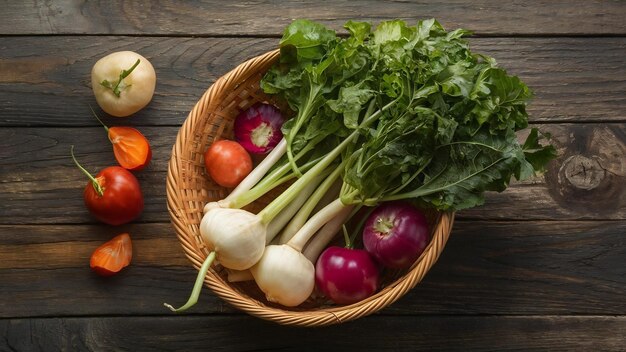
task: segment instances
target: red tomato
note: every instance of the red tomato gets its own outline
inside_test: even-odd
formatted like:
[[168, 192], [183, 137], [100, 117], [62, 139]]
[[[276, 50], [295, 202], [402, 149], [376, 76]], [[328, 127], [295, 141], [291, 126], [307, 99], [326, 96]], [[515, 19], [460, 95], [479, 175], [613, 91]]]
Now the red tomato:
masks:
[[212, 144], [206, 151], [204, 155], [204, 160], [206, 169], [210, 176], [218, 185], [231, 188], [236, 186], [251, 172], [253, 164], [250, 156], [246, 150], [238, 143], [230, 140], [220, 140]]
[[134, 171], [141, 171], [150, 161], [152, 156], [152, 152], [148, 141], [143, 134], [136, 129], [131, 127], [108, 127], [103, 123], [93, 109], [91, 109], [93, 116], [97, 119], [107, 132], [110, 141], [113, 147], [115, 157], [119, 164], [126, 169]]
[[130, 264], [132, 257], [132, 245], [130, 237], [128, 233], [123, 233], [98, 247], [93, 253], [90, 260], [90, 266], [93, 271], [102, 276], [110, 276], [115, 274]]
[[135, 176], [127, 170], [118, 166], [112, 166], [104, 169], [97, 174], [95, 179], [102, 193], [98, 193], [97, 187], [93, 182], [89, 182], [84, 189], [84, 198], [86, 206], [92, 215], [102, 222], [112, 225], [119, 225], [130, 222], [139, 216], [142, 212], [144, 207], [144, 203], [139, 183]]
[[108, 136], [113, 146], [114, 154], [116, 159], [123, 168], [135, 171], [140, 171], [150, 162], [152, 154], [147, 138], [136, 129], [131, 127], [110, 127], [108, 130]]

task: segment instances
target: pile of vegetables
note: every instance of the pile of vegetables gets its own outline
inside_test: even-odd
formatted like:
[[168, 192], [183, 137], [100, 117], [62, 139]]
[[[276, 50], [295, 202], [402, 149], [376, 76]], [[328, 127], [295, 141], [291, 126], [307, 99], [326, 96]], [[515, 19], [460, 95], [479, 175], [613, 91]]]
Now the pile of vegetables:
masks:
[[[75, 164], [89, 180], [83, 191], [85, 205], [89, 212], [98, 220], [109, 225], [117, 226], [131, 222], [140, 216], [145, 205], [139, 182], [133, 173], [144, 169], [152, 160], [152, 150], [146, 137], [137, 129], [127, 126], [119, 126], [109, 127], [104, 124], [92, 109], [92, 113], [105, 129], [112, 146], [114, 156], [119, 165], [106, 167], [93, 177], [75, 158], [72, 145], [71, 155]], [[145, 107], [152, 99], [156, 83], [156, 75], [152, 64], [144, 57], [132, 51], [122, 51], [112, 53], [98, 60], [94, 65], [91, 72], [92, 88], [97, 103], [107, 113], [116, 117], [128, 117]], [[94, 250], [90, 259], [90, 267], [96, 273], [102, 276], [110, 276], [116, 274], [129, 265], [132, 258], [132, 243], [129, 233], [120, 233]]]
[[[285, 101], [295, 114], [280, 127], [283, 138], [259, 165], [244, 178], [226, 199], [207, 204], [200, 228], [201, 235], [211, 252], [200, 271], [192, 295], [186, 304], [173, 311], [183, 311], [196, 303], [206, 272], [214, 260], [232, 271], [234, 277], [249, 272], [268, 300], [286, 306], [298, 306], [310, 297], [316, 285], [321, 293], [338, 304], [350, 304], [368, 297], [378, 289], [380, 268], [407, 268], [415, 262], [430, 240], [430, 230], [422, 210], [456, 211], [482, 205], [486, 191], [504, 191], [512, 177], [521, 180], [540, 172], [555, 154], [554, 148], [540, 144], [542, 136], [533, 128], [523, 144], [519, 143], [515, 132], [528, 127], [526, 104], [533, 94], [525, 84], [498, 66], [493, 58], [471, 52], [462, 29], [448, 32], [432, 18], [410, 26], [399, 20], [383, 22], [374, 29], [368, 23], [350, 21], [344, 25], [350, 36], [338, 37], [334, 31], [309, 20], [296, 20], [287, 27], [280, 42], [280, 61], [264, 75], [260, 85], [265, 92]], [[258, 214], [241, 209], [271, 190], [288, 182], [289, 186]], [[253, 133], [247, 133], [240, 142], [252, 152], [267, 152], [269, 148], [250, 140]], [[277, 127], [268, 122], [259, 133], [264, 143]], [[327, 246], [339, 233], [344, 233], [346, 247]], [[350, 220], [358, 224], [349, 229], [343, 225]], [[260, 119], [255, 123], [247, 122], [235, 125], [258, 126]], [[356, 242], [363, 242], [364, 249], [354, 248]]]

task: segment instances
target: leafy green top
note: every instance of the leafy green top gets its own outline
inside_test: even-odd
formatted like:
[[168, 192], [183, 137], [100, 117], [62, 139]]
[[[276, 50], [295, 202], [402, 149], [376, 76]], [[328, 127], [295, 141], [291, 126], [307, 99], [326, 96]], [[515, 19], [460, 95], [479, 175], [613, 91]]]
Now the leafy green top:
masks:
[[530, 89], [517, 77], [509, 75], [489, 56], [472, 53], [464, 36], [470, 32], [460, 29], [448, 32], [433, 18], [409, 27], [401, 20], [382, 22], [373, 31], [369, 23], [351, 21], [344, 24], [350, 35], [343, 39], [320, 24], [306, 20], [297, 20], [288, 26], [280, 43], [281, 61], [266, 73], [261, 83], [265, 93], [281, 95], [298, 115], [284, 125], [284, 134], [288, 144], [288, 155], [294, 169], [299, 169], [293, 154], [312, 144], [327, 141], [335, 143], [355, 130], [360, 137], [341, 155], [344, 161], [342, 202], [372, 204], [391, 199], [410, 199], [444, 210], [457, 210], [483, 204], [485, 191], [502, 191], [507, 187], [512, 176], [523, 179], [543, 170], [547, 162], [557, 154], [553, 146], [541, 146], [539, 132], [533, 129], [522, 146], [518, 142], [515, 132], [528, 126], [526, 104], [532, 96]]

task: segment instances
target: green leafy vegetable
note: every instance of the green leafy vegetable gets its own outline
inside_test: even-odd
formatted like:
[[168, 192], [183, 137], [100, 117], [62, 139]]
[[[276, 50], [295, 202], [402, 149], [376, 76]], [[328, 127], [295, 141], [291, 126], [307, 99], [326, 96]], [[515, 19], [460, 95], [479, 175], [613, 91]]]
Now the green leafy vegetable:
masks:
[[400, 20], [381, 22], [374, 30], [368, 23], [351, 21], [344, 24], [350, 35], [341, 39], [332, 31], [319, 24], [305, 20], [294, 21], [286, 30], [281, 41], [281, 62], [269, 70], [262, 80], [262, 87], [266, 93], [281, 95], [298, 115], [283, 127], [288, 146], [287, 155], [293, 161], [294, 152], [324, 144], [330, 150], [348, 138], [352, 144], [342, 144], [343, 185], [340, 199], [345, 204], [371, 204], [394, 199], [411, 199], [442, 210], [459, 210], [483, 204], [485, 191], [502, 191], [509, 185], [511, 178], [524, 179], [544, 170], [545, 166], [557, 153], [551, 145], [541, 145], [539, 131], [532, 129], [524, 144], [518, 143], [516, 132], [528, 126], [526, 106], [533, 93], [518, 77], [508, 75], [491, 57], [471, 52], [467, 41], [463, 37], [470, 32], [460, 29], [448, 32], [435, 19], [428, 19], [411, 26]]

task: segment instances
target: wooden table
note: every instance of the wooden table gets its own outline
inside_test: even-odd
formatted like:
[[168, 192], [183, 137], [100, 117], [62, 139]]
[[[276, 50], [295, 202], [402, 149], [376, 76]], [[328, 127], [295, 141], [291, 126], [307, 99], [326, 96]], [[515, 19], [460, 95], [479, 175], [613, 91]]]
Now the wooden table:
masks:
[[[194, 2], [110, 1], [5, 1], [0, 12], [0, 297], [0, 351], [224, 350], [331, 349], [404, 350], [626, 350], [626, 57], [626, 3], [618, 1], [438, 1], [420, 2], [336, 1], [320, 5], [316, 1]], [[170, 151], [180, 126], [201, 94], [219, 77], [241, 61], [277, 47], [283, 28], [294, 18], [311, 18], [339, 30], [347, 19], [379, 20], [401, 18], [411, 21], [433, 16], [449, 29], [461, 27], [473, 30], [472, 49], [495, 56], [501, 65], [527, 82], [537, 95], [529, 109], [532, 123], [552, 135], [560, 153], [544, 176], [510, 186], [503, 194], [490, 194], [484, 206], [459, 213], [445, 252], [423, 282], [398, 302], [372, 316], [337, 326], [309, 330], [280, 326], [237, 312], [206, 289], [198, 305], [185, 315], [171, 315], [161, 303], [185, 301], [197, 273], [185, 257], [170, 223], [166, 205], [165, 179]], [[70, 161], [70, 145], [75, 145], [78, 159], [92, 172], [115, 163], [107, 138], [88, 108], [94, 104], [89, 75], [94, 61], [111, 52], [130, 48], [151, 59], [159, 79], [152, 104], [129, 119], [104, 118], [109, 125], [133, 125], [151, 140], [154, 155], [152, 164], [138, 175], [147, 203], [140, 220], [115, 228], [98, 223], [84, 209], [82, 193], [86, 180]], [[133, 236], [134, 262], [122, 274], [106, 279], [95, 276], [87, 265], [93, 249], [124, 230]]]

